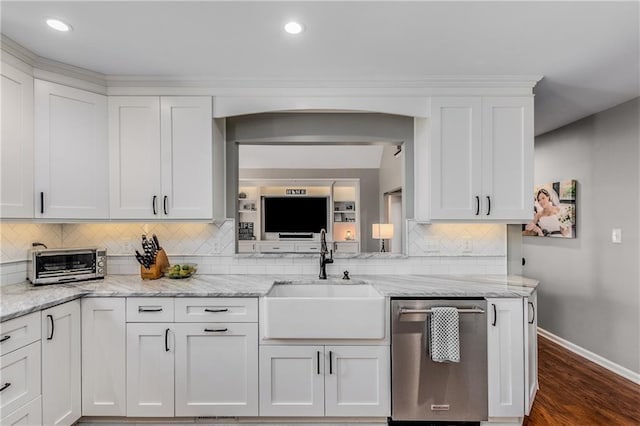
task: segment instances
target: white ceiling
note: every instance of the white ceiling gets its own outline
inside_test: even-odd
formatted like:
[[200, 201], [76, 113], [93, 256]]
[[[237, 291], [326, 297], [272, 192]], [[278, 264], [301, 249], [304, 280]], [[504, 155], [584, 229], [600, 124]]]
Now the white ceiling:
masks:
[[372, 169], [380, 168], [384, 145], [342, 145], [338, 146], [332, 145], [315, 145], [311, 146], [291, 145], [239, 145], [239, 169], [246, 169]]
[[[536, 134], [541, 133], [639, 96], [639, 1], [582, 1], [442, 2], [427, 1], [397, 2], [334, 1], [314, 2], [213, 2], [91, 1], [57, 2], [1, 1], [1, 29], [3, 33], [38, 55], [108, 75], [136, 75], [234, 80], [393, 81], [423, 79], [430, 76], [491, 75], [543, 75], [544, 79], [536, 86]], [[70, 23], [75, 30], [69, 33], [55, 33], [43, 24], [46, 17], [58, 17]], [[301, 21], [307, 29], [302, 35], [293, 37], [282, 32], [282, 25], [291, 18]]]

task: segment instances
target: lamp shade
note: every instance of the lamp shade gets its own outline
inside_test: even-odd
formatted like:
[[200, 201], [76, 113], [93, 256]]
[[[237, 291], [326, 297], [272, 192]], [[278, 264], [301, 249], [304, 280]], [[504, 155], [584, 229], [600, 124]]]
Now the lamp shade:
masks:
[[382, 223], [384, 224], [372, 224], [372, 237], [375, 239], [390, 239], [393, 237], [394, 229], [394, 224], [388, 224]]

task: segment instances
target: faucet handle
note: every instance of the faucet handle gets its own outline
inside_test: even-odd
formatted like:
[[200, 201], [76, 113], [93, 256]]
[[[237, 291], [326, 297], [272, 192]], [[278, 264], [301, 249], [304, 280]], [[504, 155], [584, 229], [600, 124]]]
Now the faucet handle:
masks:
[[345, 280], [350, 280], [349, 272], [350, 271], [346, 270], [343, 273], [343, 275], [342, 279]]

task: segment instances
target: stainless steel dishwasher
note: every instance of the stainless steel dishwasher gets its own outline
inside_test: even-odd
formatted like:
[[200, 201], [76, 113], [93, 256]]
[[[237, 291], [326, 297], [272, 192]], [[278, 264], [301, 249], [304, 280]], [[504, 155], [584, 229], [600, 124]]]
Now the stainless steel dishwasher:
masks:
[[[482, 299], [401, 299], [392, 301], [392, 333], [391, 338], [392, 360], [392, 420], [399, 421], [421, 420], [426, 421], [471, 421], [476, 422], [486, 420], [488, 416], [487, 399], [487, 370], [486, 301]], [[460, 363], [442, 363], [432, 361], [429, 353], [428, 338], [430, 311], [434, 307], [454, 307], [458, 309], [459, 317]]]

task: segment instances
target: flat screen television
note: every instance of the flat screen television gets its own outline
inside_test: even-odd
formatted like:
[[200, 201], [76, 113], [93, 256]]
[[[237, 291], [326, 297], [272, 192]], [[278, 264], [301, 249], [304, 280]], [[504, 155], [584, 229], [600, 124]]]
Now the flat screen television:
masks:
[[301, 197], [293, 196], [289, 197], [265, 196], [263, 199], [263, 225], [265, 233], [319, 233], [323, 228], [328, 230], [328, 210], [329, 202], [328, 197], [305, 196]]

